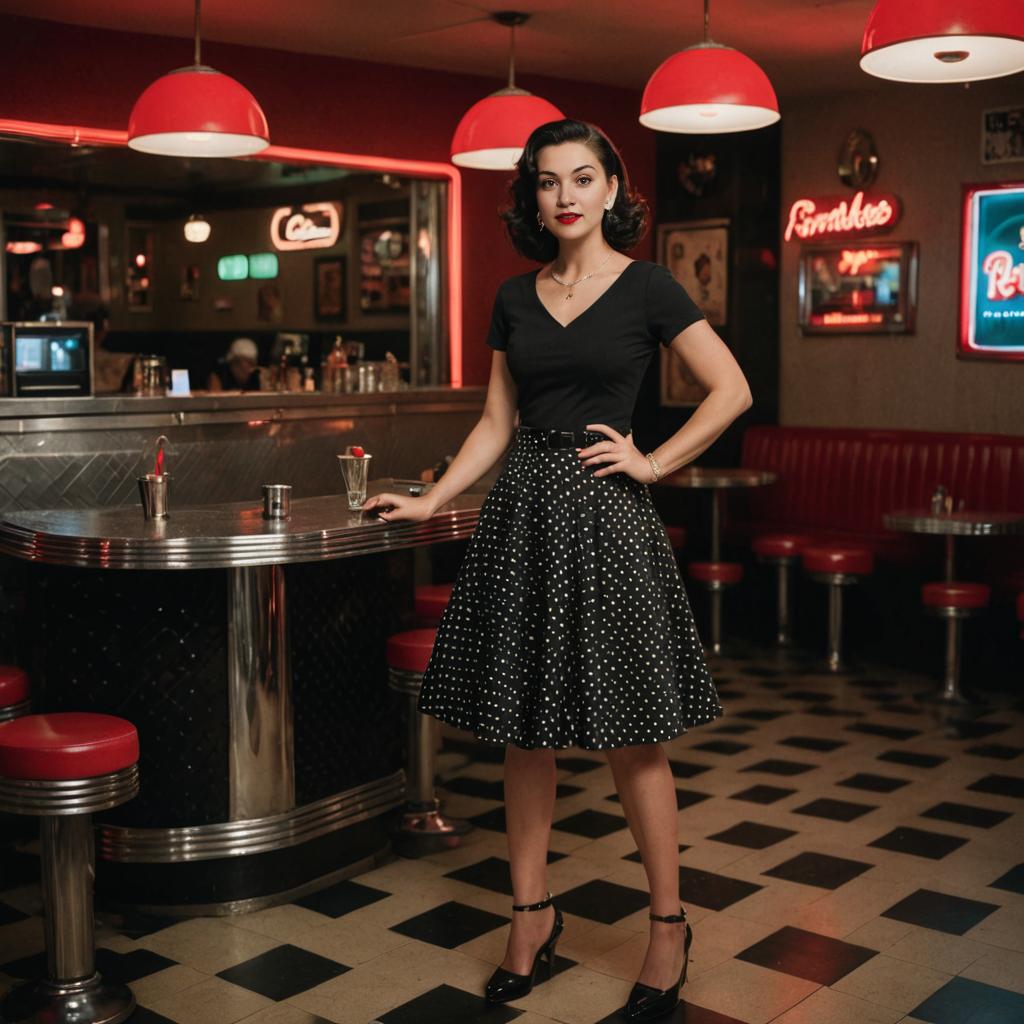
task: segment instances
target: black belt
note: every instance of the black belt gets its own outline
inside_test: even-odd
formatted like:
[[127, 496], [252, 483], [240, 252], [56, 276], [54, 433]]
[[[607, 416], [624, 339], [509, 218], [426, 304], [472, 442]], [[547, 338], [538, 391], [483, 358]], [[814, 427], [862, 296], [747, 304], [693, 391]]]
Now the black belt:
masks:
[[597, 440], [606, 439], [605, 435], [591, 431], [564, 431], [524, 426], [520, 426], [516, 429], [521, 434], [544, 447], [551, 448], [580, 448], [587, 447]]

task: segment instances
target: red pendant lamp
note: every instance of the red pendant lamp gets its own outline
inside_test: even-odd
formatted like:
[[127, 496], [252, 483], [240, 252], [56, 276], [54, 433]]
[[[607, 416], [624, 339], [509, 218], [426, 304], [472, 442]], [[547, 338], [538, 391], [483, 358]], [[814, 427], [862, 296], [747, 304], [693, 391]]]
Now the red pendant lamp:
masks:
[[141, 152], [182, 157], [235, 157], [251, 155], [269, 146], [269, 132], [265, 115], [252, 94], [236, 80], [202, 64], [200, 58], [200, 0], [195, 1], [194, 64], [171, 72], [153, 82], [137, 99], [129, 119], [128, 146]]
[[456, 165], [470, 168], [507, 171], [512, 169], [522, 153], [526, 140], [535, 128], [550, 121], [563, 119], [564, 114], [551, 103], [514, 85], [514, 27], [525, 22], [530, 15], [517, 12], [498, 12], [491, 15], [493, 19], [511, 30], [508, 86], [475, 103], [463, 116], [454, 133], [451, 146], [451, 160]]
[[1024, 4], [1019, 0], [930, 0], [926, 3], [913, 4], [898, 0], [878, 0], [868, 19], [863, 38], [860, 65], [865, 72], [888, 80], [921, 83], [964, 82], [1000, 77], [1024, 70]]
[[753, 60], [736, 50], [711, 41], [709, 33], [709, 0], [704, 0], [704, 41], [669, 57], [654, 71], [645, 88], [641, 103], [640, 123], [653, 130], [676, 133], [711, 134], [745, 131], [764, 127], [780, 120], [777, 97], [768, 76]]

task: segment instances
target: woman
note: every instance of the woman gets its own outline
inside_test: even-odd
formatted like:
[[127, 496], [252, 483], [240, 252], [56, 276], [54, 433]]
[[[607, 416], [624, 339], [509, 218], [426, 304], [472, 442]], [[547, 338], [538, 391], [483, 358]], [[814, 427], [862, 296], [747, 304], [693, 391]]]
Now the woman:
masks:
[[[625, 256], [647, 230], [647, 203], [631, 189], [619, 154], [598, 128], [569, 118], [538, 127], [526, 143], [503, 218], [517, 251], [544, 264], [542, 269], [508, 279], [499, 287], [487, 342], [494, 350], [484, 412], [441, 480], [421, 498], [382, 492], [363, 505], [387, 521], [422, 520], [484, 475], [512, 443], [505, 465], [483, 504], [442, 621], [421, 689], [419, 709], [487, 741], [505, 743], [504, 790], [513, 900], [514, 915], [505, 959], [487, 985], [487, 1000], [500, 1003], [529, 993], [541, 962], [550, 969], [563, 920], [544, 884], [556, 778], [555, 750], [571, 746], [606, 751], [630, 830], [640, 851], [651, 892], [651, 929], [646, 959], [625, 1011], [628, 1020], [654, 1020], [676, 1007], [693, 934], [680, 904], [676, 790], [667, 757], [660, 744], [722, 714], [667, 535], [651, 501], [648, 484], [694, 460], [752, 403], [747, 381], [731, 353], [665, 267]], [[641, 379], [660, 341], [683, 360], [709, 394], [682, 428], [650, 454], [636, 449], [629, 424]]]

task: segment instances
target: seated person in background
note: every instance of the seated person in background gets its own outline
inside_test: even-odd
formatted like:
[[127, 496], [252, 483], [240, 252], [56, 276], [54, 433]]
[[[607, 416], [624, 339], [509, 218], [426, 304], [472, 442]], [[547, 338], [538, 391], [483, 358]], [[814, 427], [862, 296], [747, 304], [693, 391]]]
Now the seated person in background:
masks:
[[234, 390], [251, 391], [260, 389], [260, 376], [258, 366], [258, 347], [251, 338], [241, 337], [233, 340], [226, 355], [210, 375], [208, 379], [208, 391]]
[[75, 296], [68, 310], [68, 319], [72, 321], [91, 321], [93, 325], [93, 391], [95, 395], [114, 394], [130, 390], [132, 381], [132, 368], [134, 354], [107, 350], [104, 344], [109, 331], [109, 311], [98, 294], [82, 291]]

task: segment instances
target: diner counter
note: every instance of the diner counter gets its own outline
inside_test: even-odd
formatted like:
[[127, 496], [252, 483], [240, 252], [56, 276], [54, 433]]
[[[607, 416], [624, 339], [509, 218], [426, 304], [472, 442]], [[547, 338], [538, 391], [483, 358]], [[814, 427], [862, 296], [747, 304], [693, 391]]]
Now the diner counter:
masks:
[[[244, 502], [176, 509], [172, 490], [170, 516], [166, 519], [144, 520], [140, 508], [49, 510], [8, 513], [0, 522], [0, 553], [28, 561], [85, 568], [146, 570], [205, 569], [288, 564], [381, 553], [402, 548], [468, 537], [475, 525], [482, 497], [477, 493], [463, 493], [440, 508], [430, 519], [418, 522], [386, 522], [375, 515], [349, 511], [344, 493], [294, 500], [288, 520], [264, 520], [259, 502]], [[383, 492], [427, 494], [433, 484], [384, 477], [368, 482], [367, 496]]]
[[[404, 797], [402, 699], [388, 686], [387, 637], [414, 625], [415, 547], [470, 538], [486, 492], [466, 491], [423, 522], [391, 522], [350, 510], [339, 485], [339, 494], [293, 499], [290, 520], [264, 521], [259, 501], [178, 508], [172, 496], [169, 519], [146, 521], [140, 507], [0, 513], [0, 552], [23, 565], [28, 583], [26, 620], [34, 707], [40, 711], [88, 710], [119, 715], [135, 723], [140, 737], [140, 792], [131, 802], [99, 815], [96, 892], [106, 907], [183, 915], [232, 913], [274, 904], [372, 867], [390, 849], [389, 826]], [[383, 477], [370, 481], [368, 492], [430, 490], [421, 481]]]

